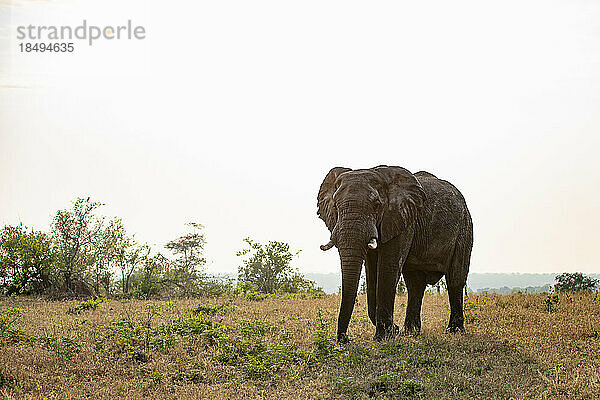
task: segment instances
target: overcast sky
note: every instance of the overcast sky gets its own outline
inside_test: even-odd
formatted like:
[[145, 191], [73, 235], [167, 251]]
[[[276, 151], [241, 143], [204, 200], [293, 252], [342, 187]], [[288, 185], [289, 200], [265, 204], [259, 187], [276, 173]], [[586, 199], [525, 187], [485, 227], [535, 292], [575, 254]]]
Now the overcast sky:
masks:
[[[455, 184], [463, 192], [473, 217], [475, 236], [471, 272], [599, 272], [600, 212], [600, 3], [596, 1], [431, 1], [427, 2], [239, 1], [158, 2], [148, 1], [36, 1], [0, 0], [0, 224], [23, 224], [48, 231], [54, 213], [79, 196], [102, 201], [104, 215], [122, 217], [129, 231], [158, 248], [184, 232], [187, 220], [206, 225], [208, 269], [213, 272], [235, 272], [239, 261], [235, 255], [245, 237], [285, 241], [303, 252], [295, 264], [306, 272], [339, 272], [339, 259], [335, 252], [322, 253], [317, 246], [328, 241], [329, 232], [316, 215], [316, 195], [321, 181], [332, 166], [361, 168], [384, 164], [402, 166], [414, 172], [424, 169]], [[146, 40], [77, 42], [73, 54], [19, 54], [17, 25], [80, 25], [83, 19], [98, 26], [123, 24], [129, 20], [146, 28]]]

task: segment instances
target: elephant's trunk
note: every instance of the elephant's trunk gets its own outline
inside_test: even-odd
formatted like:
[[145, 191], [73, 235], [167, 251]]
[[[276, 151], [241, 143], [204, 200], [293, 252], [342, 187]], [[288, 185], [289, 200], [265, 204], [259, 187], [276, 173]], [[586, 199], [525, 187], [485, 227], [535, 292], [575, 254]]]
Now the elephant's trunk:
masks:
[[338, 341], [343, 342], [347, 342], [347, 330], [356, 299], [360, 277], [364, 256], [363, 252], [355, 248], [339, 248], [339, 252], [340, 256], [342, 273], [342, 297], [338, 321], [338, 334], [337, 332]]
[[332, 240], [338, 249], [340, 257], [342, 274], [342, 296], [338, 322], [338, 341], [347, 342], [347, 330], [356, 299], [362, 266], [367, 253], [368, 247], [376, 249], [377, 243], [376, 239], [378, 235], [375, 220], [370, 215], [363, 204], [356, 202], [348, 202], [340, 205], [339, 220], [332, 233]]

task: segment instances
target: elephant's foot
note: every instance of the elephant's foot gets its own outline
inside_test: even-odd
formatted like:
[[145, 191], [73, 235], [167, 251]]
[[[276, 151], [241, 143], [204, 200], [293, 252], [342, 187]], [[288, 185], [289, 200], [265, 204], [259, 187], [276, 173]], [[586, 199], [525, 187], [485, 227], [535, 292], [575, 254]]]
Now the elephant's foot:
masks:
[[421, 328], [417, 326], [412, 325], [410, 326], [405, 325], [403, 329], [403, 335], [406, 336], [419, 336], [421, 332]]
[[449, 325], [445, 332], [448, 333], [465, 333], [465, 329], [464, 326], [456, 325]]
[[341, 344], [346, 344], [350, 342], [350, 340], [346, 332], [342, 333], [338, 333], [337, 336], [337, 342]]
[[446, 333], [463, 333], [465, 332], [464, 323], [464, 319], [461, 314], [456, 313], [459, 315], [452, 315], [451, 313], [448, 326], [446, 330]]
[[404, 325], [403, 330], [403, 334], [406, 336], [416, 336], [420, 335], [421, 331], [421, 327], [420, 320], [416, 319], [406, 319]]
[[376, 331], [374, 338], [375, 341], [381, 342], [381, 341], [393, 339], [399, 332], [399, 327], [395, 324], [394, 324], [390, 327], [384, 327], [380, 326]]

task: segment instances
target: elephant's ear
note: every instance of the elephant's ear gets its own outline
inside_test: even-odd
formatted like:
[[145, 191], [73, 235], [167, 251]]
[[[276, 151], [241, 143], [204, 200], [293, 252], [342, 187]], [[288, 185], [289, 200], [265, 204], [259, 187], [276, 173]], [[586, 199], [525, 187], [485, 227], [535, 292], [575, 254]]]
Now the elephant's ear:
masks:
[[334, 185], [336, 180], [339, 175], [350, 170], [349, 168], [337, 167], [333, 167], [326, 176], [320, 187], [318, 195], [318, 215], [325, 223], [328, 229], [332, 232], [337, 222], [337, 211], [333, 199], [333, 195], [335, 191]]
[[387, 189], [388, 199], [384, 212], [381, 224], [381, 242], [385, 243], [398, 235], [403, 231], [411, 226], [415, 219], [425, 200], [425, 194], [420, 184], [413, 174], [404, 168], [398, 167], [379, 166], [373, 169], [382, 177]]

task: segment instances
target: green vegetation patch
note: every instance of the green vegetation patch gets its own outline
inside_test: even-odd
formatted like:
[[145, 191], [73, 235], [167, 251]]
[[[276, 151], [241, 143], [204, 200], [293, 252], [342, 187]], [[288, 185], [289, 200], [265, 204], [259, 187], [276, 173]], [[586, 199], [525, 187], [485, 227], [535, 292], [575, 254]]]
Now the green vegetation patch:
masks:
[[75, 306], [68, 309], [67, 314], [73, 314], [77, 315], [84, 311], [97, 309], [101, 303], [102, 303], [106, 300], [100, 297], [99, 298], [91, 299], [78, 302]]
[[223, 304], [217, 305], [200, 303], [196, 306], [191, 309], [191, 313], [196, 315], [201, 314], [209, 316], [214, 316], [218, 314], [224, 315], [228, 313], [235, 308], [231, 305], [231, 301]]
[[12, 307], [8, 309], [0, 312], [0, 346], [14, 344], [25, 340], [26, 336], [24, 332], [20, 329], [16, 328], [13, 326], [18, 319], [21, 318], [22, 314], [21, 310], [17, 308]]

